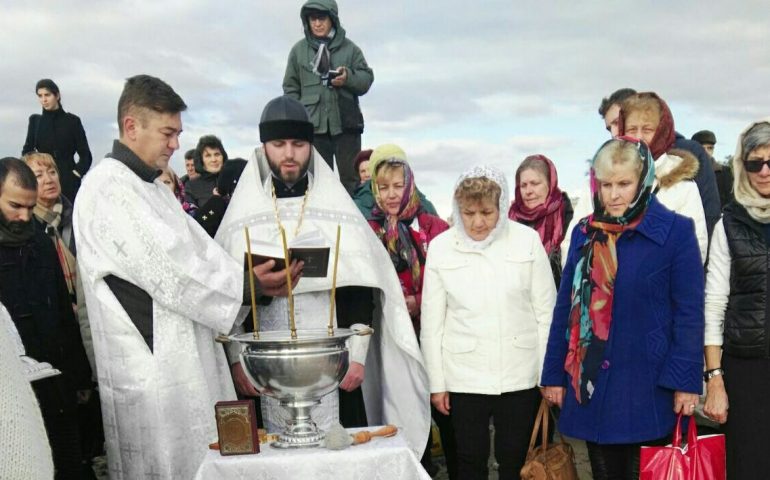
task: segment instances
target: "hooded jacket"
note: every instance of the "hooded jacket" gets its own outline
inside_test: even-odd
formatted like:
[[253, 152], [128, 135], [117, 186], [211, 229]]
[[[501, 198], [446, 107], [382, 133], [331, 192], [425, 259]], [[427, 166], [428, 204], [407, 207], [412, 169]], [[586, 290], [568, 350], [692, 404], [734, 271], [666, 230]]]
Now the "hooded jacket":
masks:
[[209, 201], [213, 195], [213, 190], [217, 187], [218, 177], [228, 160], [228, 155], [221, 143], [218, 147], [222, 154], [223, 160], [223, 165], [219, 172], [215, 173], [208, 172], [203, 165], [202, 153], [197, 147], [193, 158], [195, 170], [200, 175], [194, 179], [188, 181], [185, 187], [185, 200], [197, 207], [201, 207]]
[[692, 218], [695, 223], [695, 231], [699, 246], [702, 262], [706, 261], [708, 249], [708, 237], [706, 221], [700, 196], [697, 186], [693, 180], [699, 169], [698, 160], [688, 151], [676, 149], [672, 149], [655, 160], [656, 187], [655, 192], [657, 198], [667, 208], [682, 215]]
[[[359, 105], [358, 97], [367, 93], [374, 80], [373, 71], [368, 65], [360, 48], [347, 38], [346, 33], [340, 22], [336, 0], [309, 0], [303, 6], [300, 13], [305, 38], [297, 42], [290, 52], [283, 82], [283, 93], [301, 102], [306, 107], [316, 134], [338, 135], [345, 132], [362, 134], [364, 127], [363, 117]], [[342, 66], [346, 67], [348, 77], [344, 86], [339, 88], [323, 86], [320, 76], [313, 72], [312, 64], [318, 48], [318, 41], [314, 39], [307, 21], [308, 10], [318, 10], [328, 12], [333, 24], [334, 35], [328, 45], [331, 56], [331, 70]]]

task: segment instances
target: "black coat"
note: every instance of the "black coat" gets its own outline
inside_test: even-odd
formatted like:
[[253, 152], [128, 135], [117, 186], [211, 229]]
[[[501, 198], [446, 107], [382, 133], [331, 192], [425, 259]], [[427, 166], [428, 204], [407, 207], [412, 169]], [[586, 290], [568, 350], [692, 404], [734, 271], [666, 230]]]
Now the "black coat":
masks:
[[[59, 173], [60, 181], [63, 195], [73, 201], [80, 186], [81, 179], [88, 171], [92, 162], [92, 157], [81, 121], [78, 117], [60, 108], [54, 111], [45, 111], [41, 114], [30, 115], [26, 140], [22, 150], [22, 155], [36, 151], [49, 154], [54, 157]], [[78, 162], [73, 158], [77, 152]]]
[[[16, 326], [28, 356], [42, 362], [47, 362], [63, 372], [61, 376], [56, 377], [59, 388], [43, 389], [50, 393], [39, 399], [43, 412], [74, 406], [76, 390], [91, 388], [91, 373], [77, 322], [56, 251], [53, 244], [40, 227], [36, 224], [34, 237], [22, 247], [0, 246], [0, 299], [9, 312]], [[36, 388], [39, 397], [41, 392]], [[57, 389], [61, 396], [56, 394]]]

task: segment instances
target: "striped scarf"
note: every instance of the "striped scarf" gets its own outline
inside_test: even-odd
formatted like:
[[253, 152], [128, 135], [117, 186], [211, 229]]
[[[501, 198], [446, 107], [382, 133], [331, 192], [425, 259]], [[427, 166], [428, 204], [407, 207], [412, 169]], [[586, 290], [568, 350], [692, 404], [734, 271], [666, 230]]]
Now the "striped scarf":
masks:
[[73, 303], [76, 303], [76, 292], [75, 288], [77, 272], [76, 260], [62, 238], [59, 229], [62, 220], [63, 204], [58, 201], [50, 210], [42, 205], [39, 201], [35, 206], [33, 212], [36, 218], [46, 226], [46, 232], [54, 244], [66, 283], [68, 291], [71, 297]]

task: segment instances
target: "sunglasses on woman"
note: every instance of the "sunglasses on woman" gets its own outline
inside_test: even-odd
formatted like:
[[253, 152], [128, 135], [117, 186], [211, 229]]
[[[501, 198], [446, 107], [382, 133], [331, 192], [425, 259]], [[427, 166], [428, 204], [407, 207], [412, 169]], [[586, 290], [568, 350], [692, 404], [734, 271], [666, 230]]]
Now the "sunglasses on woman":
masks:
[[763, 168], [766, 164], [770, 169], [770, 159], [764, 160], [757, 159], [755, 160], [744, 160], [743, 164], [746, 171], [752, 173], [759, 173]]

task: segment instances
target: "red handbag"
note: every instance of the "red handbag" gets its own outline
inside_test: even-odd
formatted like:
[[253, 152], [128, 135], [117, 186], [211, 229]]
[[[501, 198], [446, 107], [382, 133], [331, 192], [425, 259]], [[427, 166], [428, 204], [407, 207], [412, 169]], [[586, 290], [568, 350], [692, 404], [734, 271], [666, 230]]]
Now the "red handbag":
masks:
[[642, 447], [640, 455], [640, 480], [726, 480], [725, 451], [725, 437], [721, 434], [698, 436], [695, 419], [692, 415], [689, 421], [687, 446], [681, 447], [681, 432], [682, 414], [678, 416], [671, 445], [661, 447]]

